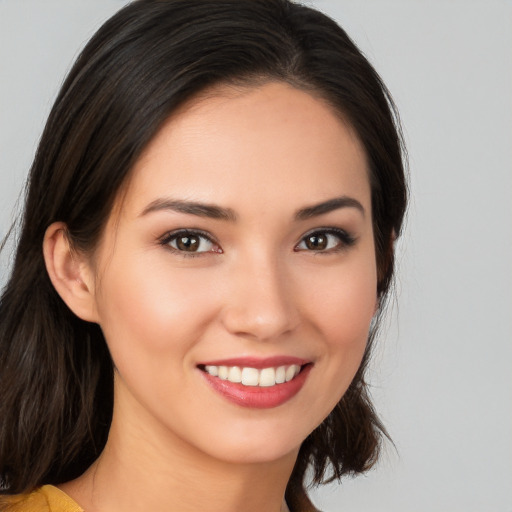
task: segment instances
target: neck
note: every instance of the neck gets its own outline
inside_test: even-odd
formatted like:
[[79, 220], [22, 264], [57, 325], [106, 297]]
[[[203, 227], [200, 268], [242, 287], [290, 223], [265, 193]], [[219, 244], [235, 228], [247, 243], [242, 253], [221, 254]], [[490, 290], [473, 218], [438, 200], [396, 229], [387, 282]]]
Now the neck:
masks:
[[188, 512], [206, 510], [210, 512], [281, 512], [287, 510], [284, 500], [284, 493], [297, 456], [296, 451], [277, 460], [254, 463], [237, 463], [215, 459], [166, 432], [160, 432], [156, 429], [141, 428], [141, 423], [119, 420], [115, 410], [107, 445], [97, 461], [78, 479], [60, 487], [88, 512], [120, 512], [173, 511]]

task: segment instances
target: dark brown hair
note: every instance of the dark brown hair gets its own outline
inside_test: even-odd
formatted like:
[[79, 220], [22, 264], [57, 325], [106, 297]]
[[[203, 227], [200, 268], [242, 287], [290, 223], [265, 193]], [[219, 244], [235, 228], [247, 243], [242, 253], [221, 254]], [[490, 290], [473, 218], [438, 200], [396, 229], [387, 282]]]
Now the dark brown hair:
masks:
[[[94, 250], [118, 192], [144, 148], [176, 108], [210, 86], [233, 83], [249, 86], [267, 81], [283, 81], [324, 98], [355, 130], [364, 147], [369, 162], [379, 295], [382, 305], [393, 277], [393, 239], [399, 235], [407, 201], [400, 130], [393, 102], [377, 73], [340, 27], [328, 17], [311, 8], [286, 0], [138, 0], [125, 7], [103, 25], [80, 55], [64, 83], [48, 119], [29, 176], [25, 207], [12, 273], [0, 299], [0, 489], [3, 494], [21, 493], [42, 484], [57, 484], [79, 476], [97, 458], [105, 444], [112, 414], [113, 372], [111, 359], [99, 325], [80, 320], [69, 310], [53, 288], [45, 268], [41, 247], [47, 226], [57, 221], [65, 222], [72, 245], [81, 250]], [[306, 469], [311, 466], [314, 483], [366, 471], [377, 459], [383, 428], [372, 407], [365, 380], [375, 329], [375, 322], [361, 366], [350, 387], [328, 418], [304, 441], [286, 495], [291, 506], [300, 509], [307, 500], [304, 485]]]

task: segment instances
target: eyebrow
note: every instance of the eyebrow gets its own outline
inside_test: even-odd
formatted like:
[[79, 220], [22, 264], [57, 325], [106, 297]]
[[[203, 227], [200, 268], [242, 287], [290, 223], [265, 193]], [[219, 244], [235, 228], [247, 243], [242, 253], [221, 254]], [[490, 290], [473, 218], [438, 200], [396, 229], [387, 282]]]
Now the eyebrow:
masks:
[[300, 209], [295, 214], [295, 220], [305, 220], [328, 213], [335, 210], [343, 208], [354, 208], [360, 211], [360, 213], [365, 217], [365, 210], [362, 204], [354, 198], [346, 196], [334, 198], [326, 201]]
[[[237, 220], [237, 215], [232, 209], [210, 204], [192, 201], [164, 198], [160, 198], [151, 202], [142, 212], [139, 216], [144, 216], [152, 212], [169, 210], [175, 212], [233, 222]], [[365, 215], [365, 210], [361, 203], [354, 198], [346, 196], [341, 196], [297, 210], [294, 216], [295, 219], [300, 221], [309, 219], [318, 216], [343, 208], [354, 208], [360, 211], [363, 216]]]
[[140, 216], [146, 215], [152, 212], [167, 210], [203, 217], [235, 222], [237, 217], [233, 210], [229, 208], [225, 208], [215, 205], [185, 200], [169, 199], [162, 198], [164, 199], [157, 199], [149, 204], [142, 212]]

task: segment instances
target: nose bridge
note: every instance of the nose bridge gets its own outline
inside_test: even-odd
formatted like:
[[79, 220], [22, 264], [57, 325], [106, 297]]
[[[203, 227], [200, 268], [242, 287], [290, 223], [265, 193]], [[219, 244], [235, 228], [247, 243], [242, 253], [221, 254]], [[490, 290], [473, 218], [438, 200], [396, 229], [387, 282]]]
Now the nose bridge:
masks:
[[223, 317], [225, 327], [234, 334], [248, 336], [262, 340], [273, 340], [295, 328], [298, 316], [294, 303], [292, 291], [285, 267], [277, 255], [267, 252], [257, 252], [240, 258], [231, 277], [230, 293], [228, 298]]

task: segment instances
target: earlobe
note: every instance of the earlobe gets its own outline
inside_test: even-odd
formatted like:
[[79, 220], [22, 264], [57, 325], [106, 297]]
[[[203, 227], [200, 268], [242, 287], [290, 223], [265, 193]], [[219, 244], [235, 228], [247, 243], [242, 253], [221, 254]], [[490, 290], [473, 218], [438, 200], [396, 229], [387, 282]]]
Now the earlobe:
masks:
[[45, 234], [43, 245], [43, 251], [46, 267], [51, 281], [57, 292], [70, 309], [81, 319], [91, 322], [98, 322], [98, 318], [95, 299], [93, 274], [88, 263], [83, 256], [78, 254], [71, 246], [67, 232], [67, 226], [61, 222], [56, 222], [49, 226]]

